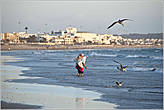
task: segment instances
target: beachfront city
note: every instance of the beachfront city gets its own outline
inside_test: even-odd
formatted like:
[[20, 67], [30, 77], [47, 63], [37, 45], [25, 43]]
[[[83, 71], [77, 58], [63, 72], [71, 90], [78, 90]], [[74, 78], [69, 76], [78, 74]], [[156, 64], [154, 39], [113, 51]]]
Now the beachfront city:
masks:
[[[33, 33], [28, 33], [28, 27], [25, 27], [26, 32], [19, 32], [5, 33], [1, 33], [2, 38], [1, 39], [1, 45], [14, 45], [12, 44], [19, 45], [27, 44], [36, 45], [48, 46], [63, 45], [67, 45], [65, 46], [74, 45], [107, 45], [114, 47], [117, 46], [124, 46], [128, 47], [133, 46], [133, 47], [142, 46], [151, 46], [151, 47], [155, 46], [162, 47], [163, 41], [162, 37], [163, 35], [162, 33], [158, 34], [157, 33], [158, 37], [156, 38], [149, 38], [145, 38], [146, 35], [148, 36], [150, 34], [146, 34], [143, 38], [133, 38], [133, 36], [128, 38], [126, 37], [122, 37], [121, 35], [105, 34], [98, 34], [85, 31], [86, 32], [78, 31], [78, 29], [73, 27], [68, 27], [64, 30], [58, 31], [52, 31], [49, 33], [44, 32], [42, 33], [40, 32], [32, 34]], [[154, 33], [154, 35], [152, 34], [153, 37], [156, 35]]]

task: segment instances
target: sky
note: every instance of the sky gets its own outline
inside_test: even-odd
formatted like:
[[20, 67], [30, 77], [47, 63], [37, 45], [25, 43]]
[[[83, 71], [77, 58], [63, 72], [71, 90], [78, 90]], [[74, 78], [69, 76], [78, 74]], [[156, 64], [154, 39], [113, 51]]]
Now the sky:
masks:
[[[28, 27], [28, 33], [47, 32], [65, 30], [66, 27], [74, 27], [78, 29], [78, 31], [82, 31], [100, 34], [117, 34], [140, 33], [159, 33], [163, 32], [163, 10], [164, 4], [163, 0], [112, 0], [108, 0], [99, 1], [101, 0], [80, 1], [60, 0], [62, 1], [44, 0], [1, 0], [1, 7], [0, 5], [1, 16], [0, 20], [1, 24], [1, 32], [16, 32], [25, 31], [24, 27]], [[135, 21], [125, 21], [124, 27], [119, 24], [114, 25], [112, 28], [108, 29], [107, 28], [109, 25], [118, 20], [123, 18], [127, 18]]]

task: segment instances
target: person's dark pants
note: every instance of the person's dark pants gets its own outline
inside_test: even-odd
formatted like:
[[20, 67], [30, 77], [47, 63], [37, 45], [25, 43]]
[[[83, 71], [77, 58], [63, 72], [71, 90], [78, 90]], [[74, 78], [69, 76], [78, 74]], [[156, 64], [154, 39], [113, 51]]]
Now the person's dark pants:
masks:
[[[78, 70], [78, 74], [79, 74], [83, 76], [84, 70], [83, 68], [78, 65], [76, 65], [76, 69]], [[79, 76], [80, 75], [78, 75], [78, 76]]]

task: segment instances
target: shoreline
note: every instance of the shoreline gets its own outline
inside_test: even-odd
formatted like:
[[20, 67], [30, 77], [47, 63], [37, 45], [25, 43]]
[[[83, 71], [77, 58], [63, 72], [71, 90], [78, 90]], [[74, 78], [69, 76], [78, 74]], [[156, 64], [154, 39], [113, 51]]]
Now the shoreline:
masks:
[[32, 44], [28, 44], [18, 45], [12, 44], [14, 45], [1, 45], [1, 51], [19, 50], [69, 50], [74, 49], [72, 50], [81, 49], [104, 49], [111, 48], [109, 49], [114, 48], [163, 48], [163, 45], [158, 46], [156, 45], [157, 46], [151, 45], [133, 45], [129, 46], [125, 45], [119, 45], [121, 46], [117, 45], [46, 45]]
[[12, 108], [21, 109], [41, 109], [42, 107], [43, 106], [32, 105], [17, 103], [9, 103], [1, 100], [1, 109], [14, 109]]
[[[83, 88], [79, 88], [55, 85], [51, 85], [32, 83], [25, 83], [9, 82], [15, 79], [22, 79], [20, 75], [22, 71], [20, 70], [23, 70], [23, 67], [20, 68], [16, 66], [14, 66], [3, 64], [6, 62], [12, 61], [15, 62], [19, 60], [14, 57], [10, 56], [4, 57], [6, 56], [1, 56], [1, 75], [3, 74], [4, 75], [5, 73], [5, 80], [1, 80], [1, 97], [2, 95], [1, 102], [1, 108], [6, 109], [20, 109], [18, 108], [24, 109], [28, 108], [29, 109], [43, 108], [44, 109], [64, 109], [68, 108], [73, 109], [81, 109], [97, 108], [101, 109], [102, 108], [106, 108], [115, 109], [116, 105], [111, 103], [108, 103], [100, 101], [94, 101], [94, 99], [99, 99], [101, 95], [100, 93], [82, 89]], [[10, 77], [11, 73], [13, 74], [17, 74], [16, 77]], [[22, 77], [26, 79], [32, 79], [29, 77]], [[16, 71], [18, 69], [21, 71]], [[67, 91], [67, 93], [64, 92]]]
[[[71, 68], [67, 70], [63, 70], [63, 67], [68, 67], [72, 61], [71, 59], [75, 53], [79, 52], [79, 50], [69, 50], [71, 52], [59, 50], [55, 51], [37, 51], [33, 53], [33, 51], [7, 51], [2, 52], [2, 55], [8, 55], [17, 57], [21, 58], [25, 58], [22, 64], [18, 62], [18, 66], [30, 67], [28, 71], [24, 71], [24, 75], [20, 75], [26, 77], [30, 77], [27, 79], [9, 80], [9, 83], [16, 84], [19, 90], [23, 90], [25, 89], [20, 89], [21, 85], [17, 85], [21, 83], [25, 86], [24, 84], [32, 84], [30, 86], [26, 85], [26, 87], [32, 86], [32, 90], [36, 89], [35, 91], [41, 92], [42, 91], [32, 85], [41, 84], [46, 84], [43, 88], [47, 87], [47, 85], [56, 85], [68, 87], [83, 88], [90, 91], [95, 91], [102, 94], [100, 99], [95, 99], [95, 101], [101, 101], [109, 103], [113, 103], [117, 105], [116, 109], [130, 108], [137, 109], [152, 109], [150, 108], [158, 109], [162, 108], [162, 100], [161, 96], [162, 92], [162, 83], [161, 85], [162, 77], [161, 79], [162, 73], [162, 49], [126, 49], [128, 52], [128, 54], [124, 54], [125, 49], [111, 49], [107, 50], [107, 53], [103, 54], [105, 50], [98, 49], [94, 49], [96, 50], [91, 49], [85, 50], [80, 50], [81, 51], [92, 51], [87, 54], [98, 61], [96, 62], [92, 62], [87, 65], [94, 64], [91, 66], [91, 71], [86, 71], [87, 75], [82, 79], [77, 78], [72, 76], [75, 75]], [[126, 74], [122, 75], [115, 71], [116, 67], [113, 72], [113, 67], [110, 68], [108, 65], [111, 63], [107, 61], [105, 55], [109, 54], [109, 58], [116, 58], [116, 55], [120, 55], [120, 51], [123, 51], [123, 56], [121, 57], [126, 57], [130, 60], [136, 58], [140, 61], [145, 61], [144, 58], [148, 58], [145, 63], [149, 63], [151, 61], [157, 61], [155, 64], [159, 65], [159, 69], [157, 66], [154, 66], [158, 68], [157, 71], [153, 72], [150, 71], [150, 74], [147, 74], [150, 68], [145, 68], [143, 64], [141, 68], [134, 68], [133, 71], [126, 72]], [[129, 84], [122, 85], [124, 86], [120, 88], [116, 87], [113, 81], [120, 81], [126, 78], [130, 79], [129, 80]], [[77, 105], [81, 104], [85, 104], [86, 100], [83, 98], [77, 98]], [[138, 84], [141, 76], [145, 80], [146, 84], [143, 85], [143, 83]], [[61, 65], [58, 63], [66, 62], [64, 61], [69, 61], [65, 65]], [[104, 58], [102, 64], [95, 66], [100, 62], [102, 58]], [[28, 79], [31, 77], [38, 77], [38, 79]], [[97, 56], [92, 56], [99, 52], [102, 51], [101, 54], [97, 54]], [[42, 69], [42, 67], [49, 67], [48, 70], [44, 70], [45, 68]], [[152, 86], [149, 85], [149, 81], [153, 81]], [[15, 66], [17, 63], [5, 63], [10, 64]], [[75, 95], [79, 96], [79, 92], [76, 92]], [[151, 99], [159, 101], [157, 102], [151, 101]], [[101, 71], [94, 71], [95, 68]], [[37, 70], [35, 66], [40, 66]], [[54, 67], [58, 68], [54, 72]], [[149, 91], [152, 93], [146, 92], [141, 92], [144, 91]], [[59, 61], [58, 59], [63, 59], [63, 61]], [[29, 64], [33, 64], [34, 66], [29, 66]], [[120, 99], [125, 101], [121, 102], [119, 101]], [[136, 90], [132, 89], [137, 86]], [[17, 88], [13, 88], [12, 92]], [[111, 56], [114, 51], [114, 56]], [[138, 52], [140, 55], [134, 53]], [[66, 52], [69, 56], [65, 55]], [[139, 55], [141, 59], [138, 59]], [[35, 59], [39, 57], [41, 59]], [[129, 64], [129, 61], [125, 62]], [[101, 77], [102, 75], [107, 77]], [[124, 93], [123, 97], [118, 97], [123, 95]], [[31, 104], [30, 102], [25, 104]], [[27, 88], [29, 93], [30, 90]], [[143, 53], [144, 54], [140, 54], [140, 52]], [[104, 57], [99, 57], [100, 55]], [[30, 63], [26, 65], [29, 61]], [[99, 75], [100, 77], [102, 79], [99, 79]], [[49, 90], [48, 88], [44, 90]], [[56, 103], [53, 100], [52, 102]], [[45, 66], [42, 64], [46, 64]], [[148, 56], [151, 55], [151, 57]], [[152, 63], [149, 64], [152, 65]], [[47, 100], [50, 101], [50, 99]], [[139, 102], [142, 101], [142, 103]], [[140, 91], [137, 90], [142, 90]], [[23, 96], [18, 96], [21, 97]]]

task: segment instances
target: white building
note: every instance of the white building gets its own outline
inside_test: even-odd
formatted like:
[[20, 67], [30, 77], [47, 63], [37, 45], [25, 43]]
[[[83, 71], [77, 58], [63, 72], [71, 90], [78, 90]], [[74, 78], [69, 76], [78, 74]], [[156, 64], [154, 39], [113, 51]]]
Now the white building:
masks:
[[77, 28], [68, 27], [67, 29], [66, 27], [66, 32], [68, 33], [72, 33], [73, 34], [77, 33]]
[[94, 40], [92, 39], [97, 39], [95, 38], [99, 36], [98, 35], [94, 33], [84, 32], [78, 32], [74, 35], [76, 36], [84, 39], [85, 42], [92, 41]]

